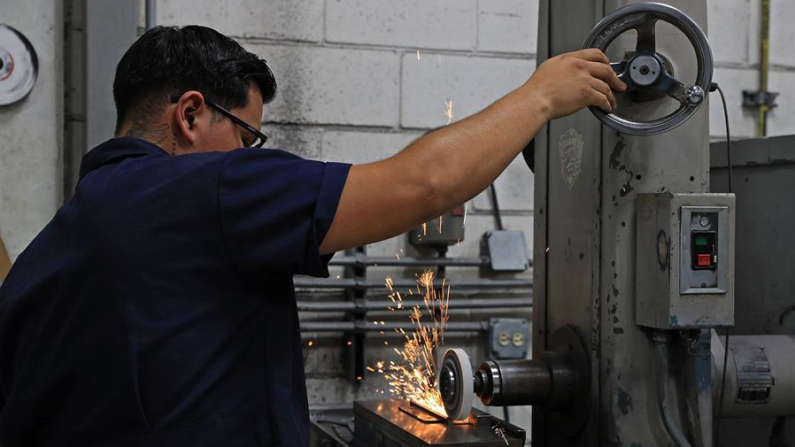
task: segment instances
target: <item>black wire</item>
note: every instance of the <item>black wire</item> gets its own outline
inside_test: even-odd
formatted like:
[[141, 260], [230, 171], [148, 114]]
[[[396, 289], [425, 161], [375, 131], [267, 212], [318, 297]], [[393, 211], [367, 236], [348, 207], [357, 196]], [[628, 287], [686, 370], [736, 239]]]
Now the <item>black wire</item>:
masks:
[[[722, 372], [721, 386], [719, 396], [719, 404], [714, 439], [714, 446], [719, 447], [719, 440], [720, 428], [726, 381], [727, 359], [728, 359], [729, 347], [730, 328], [728, 326], [725, 330], [724, 353]], [[718, 83], [711, 83], [710, 91], [718, 91], [720, 95], [723, 107], [726, 130], [727, 153], [728, 167], [728, 192], [731, 194], [733, 190], [732, 167], [730, 129], [728, 112], [724, 94]]]
[[497, 198], [497, 194], [495, 186], [493, 182], [490, 187], [491, 197], [494, 210], [494, 215], [496, 228], [499, 232], [503, 230], [503, 226], [501, 213]]

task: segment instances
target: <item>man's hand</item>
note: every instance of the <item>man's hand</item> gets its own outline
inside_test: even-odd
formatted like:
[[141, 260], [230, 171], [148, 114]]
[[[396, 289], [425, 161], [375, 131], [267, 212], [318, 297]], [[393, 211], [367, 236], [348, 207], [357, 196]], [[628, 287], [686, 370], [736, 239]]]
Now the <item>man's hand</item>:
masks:
[[612, 90], [624, 91], [627, 85], [620, 81], [610, 66], [608, 58], [598, 49], [586, 49], [560, 55], [549, 59], [540, 65], [532, 76], [519, 90], [524, 90], [538, 101], [547, 106], [548, 119], [554, 119], [569, 115], [587, 106], [596, 106], [609, 113], [617, 106]]
[[426, 135], [395, 156], [376, 163], [352, 166], [333, 223], [320, 248], [323, 254], [388, 238], [400, 234], [421, 223], [432, 219], [469, 200], [487, 187], [510, 163], [548, 120], [565, 116], [592, 104], [609, 112], [616, 107], [611, 88], [622, 91], [627, 87], [616, 77], [603, 53], [595, 48], [554, 57], [542, 64], [526, 83], [479, 113]]

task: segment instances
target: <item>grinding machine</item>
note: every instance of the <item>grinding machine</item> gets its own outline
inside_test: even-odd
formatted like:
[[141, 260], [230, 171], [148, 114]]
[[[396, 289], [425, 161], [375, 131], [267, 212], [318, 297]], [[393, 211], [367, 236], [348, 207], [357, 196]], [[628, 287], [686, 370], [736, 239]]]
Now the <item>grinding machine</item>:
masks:
[[[451, 349], [440, 359], [438, 384], [450, 421], [441, 421], [394, 401], [356, 403], [356, 434], [352, 442], [357, 446], [524, 445], [525, 431], [472, 408], [473, 398], [488, 406], [533, 405], [532, 444], [538, 446], [647, 446], [780, 445], [768, 440], [772, 419], [783, 426], [784, 416], [795, 415], [795, 338], [792, 331], [748, 332], [756, 335], [724, 334], [735, 325], [735, 301], [752, 316], [764, 311], [739, 302], [757, 299], [756, 294], [736, 294], [736, 221], [744, 221], [731, 186], [731, 160], [713, 173], [730, 174], [726, 187], [711, 187], [708, 101], [721, 79], [713, 79], [713, 59], [706, 35], [706, 0], [672, 0], [666, 4], [608, 0], [540, 0], [538, 62], [565, 52], [592, 47], [603, 50], [628, 90], [617, 94], [618, 108], [614, 114], [594, 108], [551, 122], [539, 132], [525, 157], [535, 175], [532, 359], [471, 362], [465, 350]], [[743, 434], [730, 434], [732, 425], [723, 418], [754, 420]], [[722, 157], [731, 156], [730, 147], [712, 151]], [[507, 436], [495, 441], [495, 427]]]

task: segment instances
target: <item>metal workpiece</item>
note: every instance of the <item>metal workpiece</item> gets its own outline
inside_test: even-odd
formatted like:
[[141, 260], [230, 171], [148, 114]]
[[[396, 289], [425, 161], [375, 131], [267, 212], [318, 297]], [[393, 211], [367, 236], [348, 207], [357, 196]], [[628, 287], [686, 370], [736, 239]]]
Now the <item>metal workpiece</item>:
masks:
[[795, 335], [734, 335], [729, 338], [729, 356], [726, 365], [726, 381], [722, 405], [719, 403], [724, 359], [725, 338], [712, 331], [712, 384], [713, 407], [722, 409], [720, 416], [730, 418], [745, 418], [767, 416], [795, 416]]
[[635, 296], [636, 308], [635, 320], [639, 325], [660, 329], [684, 329], [732, 326], [734, 321], [734, 249], [735, 197], [731, 194], [699, 194], [649, 193], [637, 195]]
[[[621, 62], [610, 63], [618, 77], [628, 86], [624, 92], [617, 92], [617, 96], [626, 95], [633, 101], [640, 102], [660, 99], [668, 96], [680, 104], [676, 110], [660, 118], [640, 121], [622, 117], [615, 113], [606, 113], [597, 107], [589, 107], [593, 114], [606, 125], [620, 132], [632, 135], [654, 135], [672, 130], [692, 117], [704, 100], [712, 82], [713, 66], [712, 54], [705, 33], [693, 19], [675, 7], [659, 3], [637, 3], [620, 8], [605, 16], [594, 28], [585, 40], [582, 48], [598, 48], [604, 52], [621, 35], [630, 30], [637, 31], [637, 41], [634, 49]], [[671, 70], [666, 69], [666, 58], [658, 53], [655, 29], [658, 21], [667, 22], [681, 31], [695, 52], [697, 67], [695, 84], [686, 86], [676, 78]], [[680, 48], [671, 56], [685, 57]]]
[[494, 447], [524, 447], [526, 435], [524, 430], [501, 420], [487, 413], [474, 409], [466, 420], [454, 422], [440, 417], [416, 407], [405, 401], [391, 400], [354, 402], [355, 423], [356, 423], [353, 447], [420, 447], [443, 446]]

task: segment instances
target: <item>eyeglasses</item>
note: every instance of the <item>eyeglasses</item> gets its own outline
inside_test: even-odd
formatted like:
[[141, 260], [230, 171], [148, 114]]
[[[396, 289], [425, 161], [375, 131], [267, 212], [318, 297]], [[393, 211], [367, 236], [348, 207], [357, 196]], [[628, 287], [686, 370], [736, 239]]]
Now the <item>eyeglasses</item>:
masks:
[[[253, 139], [249, 145], [244, 141], [245, 147], [261, 148], [267, 140], [267, 136], [230, 112], [224, 108], [210, 100], [205, 98], [204, 102], [209, 106], [228, 118], [236, 124], [252, 134]], [[174, 95], [170, 97], [170, 103], [177, 103], [181, 95]]]

